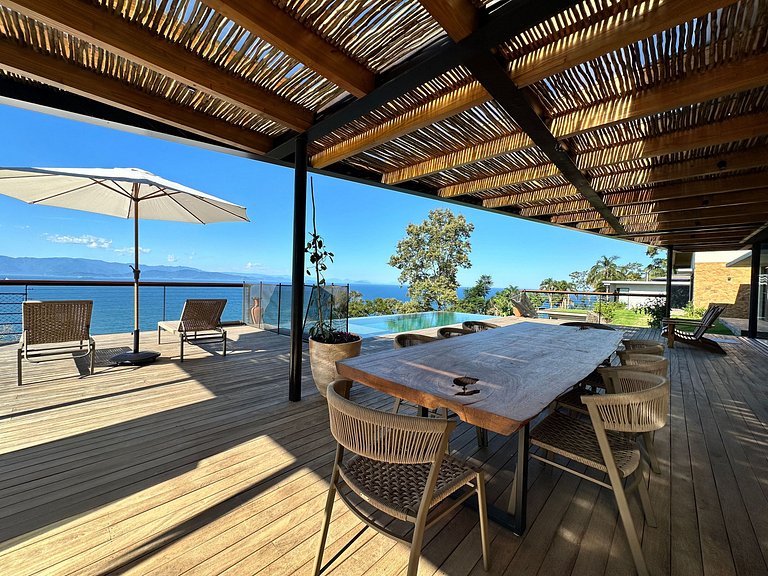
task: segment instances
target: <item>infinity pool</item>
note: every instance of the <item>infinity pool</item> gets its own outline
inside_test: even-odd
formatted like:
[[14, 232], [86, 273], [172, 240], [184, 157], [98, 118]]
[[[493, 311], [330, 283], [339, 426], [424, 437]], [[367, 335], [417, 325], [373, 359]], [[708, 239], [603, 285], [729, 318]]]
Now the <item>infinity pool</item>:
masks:
[[379, 336], [386, 334], [404, 332], [461, 323], [470, 320], [484, 320], [494, 318], [494, 316], [466, 313], [438, 311], [408, 314], [364, 317], [358, 318], [349, 318], [349, 331], [358, 334], [364, 338]]

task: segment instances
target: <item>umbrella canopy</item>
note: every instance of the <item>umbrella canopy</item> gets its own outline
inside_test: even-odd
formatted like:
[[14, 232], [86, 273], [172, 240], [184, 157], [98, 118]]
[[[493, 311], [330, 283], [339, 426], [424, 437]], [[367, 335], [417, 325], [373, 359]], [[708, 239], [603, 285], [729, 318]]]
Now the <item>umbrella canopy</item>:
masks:
[[74, 209], [119, 217], [134, 219], [134, 346], [133, 353], [116, 356], [113, 360], [118, 363], [139, 364], [154, 360], [159, 354], [155, 352], [139, 352], [139, 264], [138, 219], [188, 222], [201, 224], [230, 221], [248, 221], [245, 208], [136, 168], [0, 168], [0, 193], [30, 203]]
[[136, 210], [136, 201], [140, 202], [140, 218], [144, 219], [201, 223], [211, 223], [229, 221], [248, 221], [245, 208], [136, 168], [117, 168], [109, 169], [87, 168], [0, 168], [0, 193], [31, 203], [74, 209], [125, 218], [133, 218]]

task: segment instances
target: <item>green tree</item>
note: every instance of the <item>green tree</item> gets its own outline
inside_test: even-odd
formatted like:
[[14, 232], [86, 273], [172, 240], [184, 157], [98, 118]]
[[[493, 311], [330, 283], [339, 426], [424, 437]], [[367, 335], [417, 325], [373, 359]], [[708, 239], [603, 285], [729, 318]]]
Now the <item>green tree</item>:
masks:
[[667, 259], [659, 256], [659, 248], [654, 246], [647, 246], [646, 255], [652, 260], [643, 270], [647, 279], [661, 276], [666, 274]]
[[574, 271], [569, 274], [570, 281], [573, 287], [573, 290], [580, 291], [589, 291], [591, 288], [586, 280], [587, 275], [587, 271]]
[[400, 273], [398, 280], [401, 286], [407, 284], [409, 297], [422, 310], [430, 310], [435, 302], [439, 311], [454, 306], [458, 302], [457, 290], [458, 286], [457, 273], [459, 268], [469, 268], [471, 264], [469, 257], [471, 246], [469, 239], [474, 227], [463, 215], [455, 216], [450, 209], [436, 209], [429, 212], [428, 218], [420, 224], [409, 224], [406, 229], [406, 236], [398, 242], [395, 254], [389, 259], [389, 265], [399, 269]]
[[619, 266], [616, 262], [620, 256], [602, 256], [588, 271], [585, 279], [587, 284], [592, 287], [594, 291], [604, 291], [603, 281], [610, 280], [615, 280], [622, 279], [622, 274]]
[[630, 262], [630, 263], [623, 265], [619, 267], [619, 272], [620, 276], [618, 279], [635, 281], [643, 279], [643, 268], [641, 264], [637, 262]]
[[490, 275], [481, 275], [474, 286], [464, 290], [464, 297], [458, 303], [455, 308], [458, 312], [464, 312], [482, 314], [487, 313], [489, 302], [487, 299], [492, 285], [492, 279]]
[[[565, 280], [556, 280], [552, 278], [546, 278], [540, 282], [539, 289], [544, 290], [562, 291], [573, 290], [573, 285], [569, 282]], [[555, 300], [562, 307], [566, 308], [569, 301], [568, 295], [553, 294], [549, 293], [547, 297], [549, 301], [550, 308], [555, 308]]]

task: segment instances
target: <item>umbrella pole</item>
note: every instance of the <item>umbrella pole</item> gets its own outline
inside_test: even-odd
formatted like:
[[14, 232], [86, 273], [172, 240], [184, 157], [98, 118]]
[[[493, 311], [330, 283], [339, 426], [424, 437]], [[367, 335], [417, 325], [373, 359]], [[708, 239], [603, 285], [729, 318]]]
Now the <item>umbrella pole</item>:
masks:
[[[137, 199], [134, 199], [134, 265], [133, 269], [134, 283], [134, 321], [133, 344], [133, 350], [134, 354], [138, 354], [139, 350], [139, 338], [140, 334], [139, 323], [139, 280], [140, 276], [139, 259], [139, 203]], [[139, 195], [135, 189], [138, 185], [134, 183], [134, 194]]]
[[139, 347], [140, 332], [139, 325], [139, 280], [140, 276], [139, 259], [139, 188], [140, 184], [134, 183], [133, 188], [134, 242], [135, 242], [133, 274], [134, 278], [134, 320], [133, 343], [133, 351], [129, 353], [118, 354], [111, 359], [113, 363], [120, 365], [141, 365], [150, 363], [156, 360], [160, 353], [158, 352], [148, 351], [140, 352]]

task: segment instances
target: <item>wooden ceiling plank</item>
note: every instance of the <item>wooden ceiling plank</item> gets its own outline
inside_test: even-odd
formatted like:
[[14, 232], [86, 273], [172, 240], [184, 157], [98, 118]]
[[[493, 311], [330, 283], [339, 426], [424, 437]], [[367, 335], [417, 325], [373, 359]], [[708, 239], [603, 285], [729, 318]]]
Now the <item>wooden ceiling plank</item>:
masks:
[[592, 209], [592, 204], [582, 198], [577, 188], [570, 184], [558, 186], [547, 187], [515, 194], [496, 197], [487, 199], [483, 201], [482, 206], [488, 208], [498, 208], [521, 205], [534, 202], [551, 201], [557, 201], [568, 202], [576, 200], [584, 203], [585, 209]]
[[641, 169], [634, 169], [617, 173], [593, 178], [592, 182], [595, 188], [602, 191], [684, 179], [699, 176], [703, 176], [768, 166], [768, 147], [760, 146], [725, 154], [650, 167]]
[[609, 26], [607, 21], [598, 22], [585, 30], [576, 32], [553, 44], [548, 45], [512, 63], [511, 76], [518, 86], [527, 86], [563, 71], [644, 39], [728, 5], [732, 4], [735, 0], [662, 0], [654, 2], [645, 2], [620, 14], [611, 17]]
[[449, 117], [486, 102], [490, 97], [484, 88], [477, 82], [471, 82], [460, 89], [449, 93], [414, 109], [405, 114], [383, 123], [367, 131], [355, 136], [312, 156], [311, 165], [315, 168], [323, 168], [366, 150]]
[[768, 203], [763, 203], [744, 206], [736, 206], [726, 207], [715, 210], [700, 209], [675, 212], [638, 214], [619, 217], [621, 222], [628, 225], [639, 223], [651, 223], [688, 222], [696, 224], [700, 221], [708, 221], [717, 220], [725, 222], [729, 219], [736, 221], [743, 217], [755, 217], [768, 215]]
[[474, 4], [468, 0], [419, 0], [420, 3], [441, 26], [448, 34], [454, 42], [461, 41], [476, 30], [478, 22], [478, 11]]
[[106, 11], [93, 3], [81, 0], [8, 0], [4, 5], [25, 15], [129, 60], [135, 62], [175, 80], [237, 106], [249, 112], [263, 116], [294, 130], [304, 130], [310, 126], [313, 120], [312, 112], [227, 71], [197, 56], [183, 47], [168, 41], [145, 28], [131, 23]]
[[561, 139], [573, 137], [593, 130], [703, 102], [759, 87], [768, 84], [768, 54], [762, 54], [749, 58], [717, 66], [702, 73], [687, 75], [677, 81], [666, 83], [650, 89], [556, 117], [552, 121], [551, 129], [554, 135]]
[[55, 87], [70, 92], [177, 127], [196, 134], [257, 154], [266, 153], [272, 146], [272, 139], [257, 132], [237, 127], [227, 122], [189, 108], [182, 107], [126, 85], [119, 81], [90, 71], [68, 62], [23, 47], [8, 39], [0, 39], [0, 68]]
[[723, 194], [731, 192], [764, 189], [768, 181], [768, 173], [760, 172], [758, 173], [681, 183], [667, 185], [649, 189], [608, 193], [604, 195], [605, 202], [611, 206], [616, 206], [700, 196]]
[[489, 190], [502, 187], [522, 181], [528, 183], [533, 183], [540, 180], [556, 176], [561, 173], [554, 164], [549, 163], [537, 166], [521, 168], [504, 174], [492, 176], [485, 178], [443, 187], [438, 189], [438, 196], [444, 198], [448, 198], [462, 195], [480, 190]]
[[235, 23], [266, 41], [357, 97], [361, 97], [374, 90], [376, 82], [374, 73], [315, 33], [304, 26], [283, 10], [266, 0], [200, 0], [205, 4]]
[[692, 220], [687, 224], [679, 222], [673, 222], [667, 223], [661, 222], [653, 224], [627, 224], [626, 234], [635, 235], [639, 233], [658, 232], [662, 231], [679, 232], [700, 229], [706, 230], [721, 227], [735, 227], [743, 225], [760, 225], [765, 224], [768, 219], [765, 215], [758, 214], [735, 218], [709, 219], [696, 224]]

